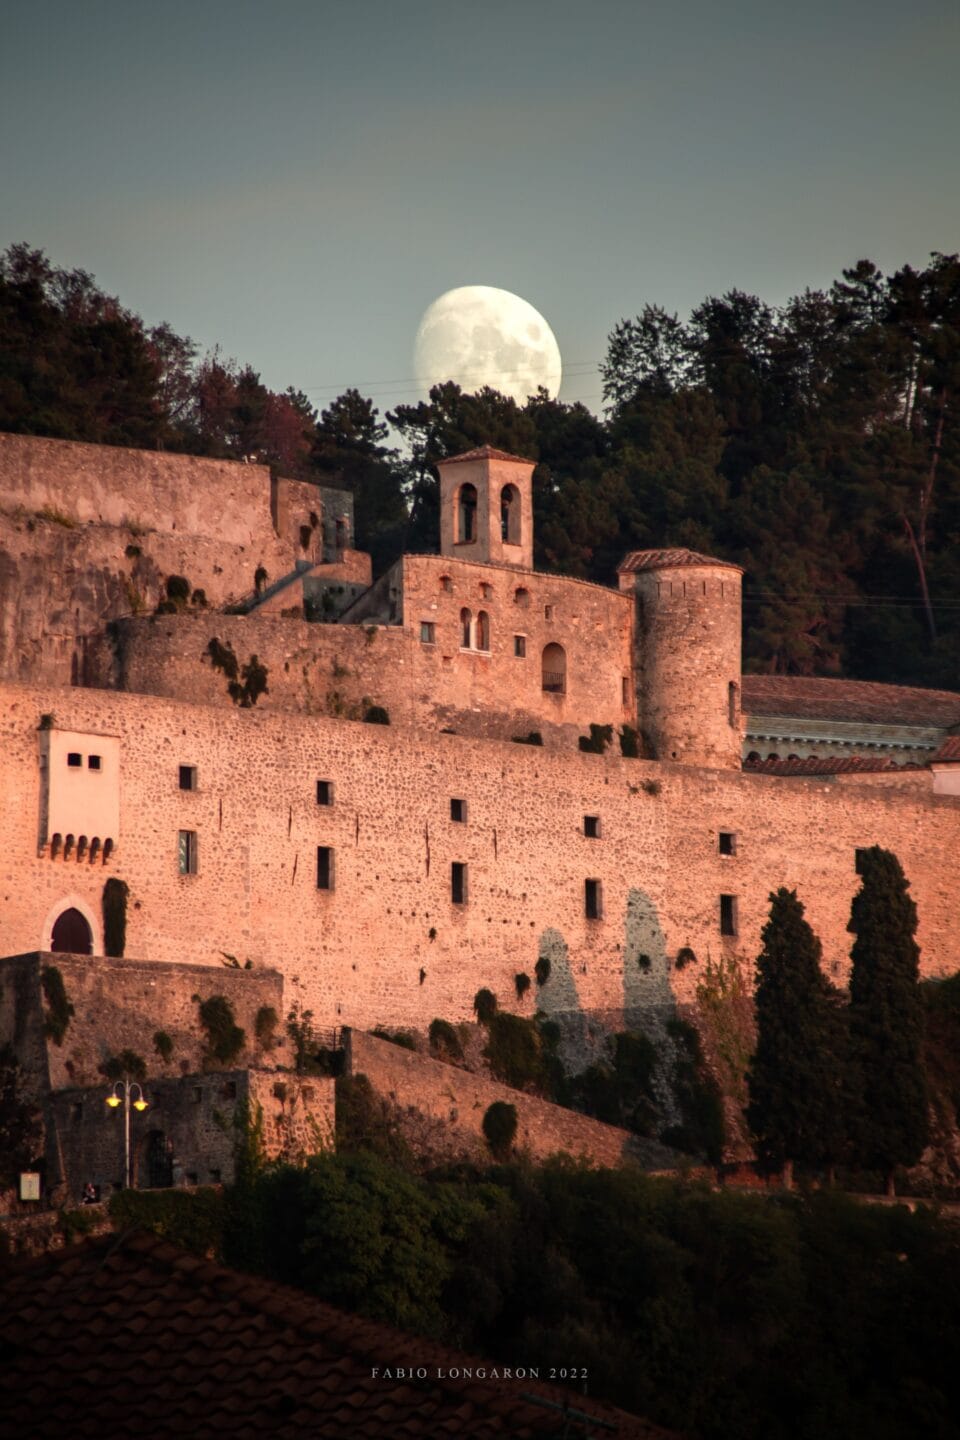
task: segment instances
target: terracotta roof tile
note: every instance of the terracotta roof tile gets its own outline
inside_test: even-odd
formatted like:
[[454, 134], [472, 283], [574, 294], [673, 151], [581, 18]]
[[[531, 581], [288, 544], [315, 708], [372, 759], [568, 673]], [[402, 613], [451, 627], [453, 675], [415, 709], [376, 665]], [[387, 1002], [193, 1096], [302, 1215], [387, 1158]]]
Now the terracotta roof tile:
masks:
[[[440, 1378], [442, 1372], [484, 1363], [370, 1321], [350, 1316], [294, 1291], [196, 1260], [153, 1236], [102, 1237], [34, 1260], [6, 1262], [0, 1311], [0, 1344], [7, 1353], [0, 1374], [0, 1411], [10, 1432], [41, 1440], [131, 1434], [161, 1440], [271, 1435], [279, 1440], [375, 1440], [448, 1434], [475, 1440], [498, 1437], [533, 1440], [557, 1433], [558, 1410], [534, 1404], [527, 1395], [569, 1404], [609, 1423], [611, 1440], [655, 1440], [668, 1432], [613, 1408], [539, 1382], [454, 1381]], [[371, 1368], [412, 1353], [429, 1378], [410, 1382], [372, 1377]]]
[[847, 757], [826, 756], [782, 759], [745, 760], [742, 767], [747, 772], [788, 776], [807, 776], [853, 773], [887, 772], [918, 768], [914, 766], [898, 766], [891, 758], [853, 756]]
[[660, 549], [635, 551], [627, 554], [618, 567], [618, 574], [632, 573], [657, 569], [707, 565], [714, 567], [730, 568], [742, 574], [742, 567], [718, 558], [705, 555], [684, 548]]
[[484, 459], [503, 460], [530, 465], [535, 465], [536, 461], [525, 457], [521, 457], [497, 448], [487, 445], [483, 445], [450, 457], [446, 457], [438, 463], [444, 465], [455, 463], [474, 461]]
[[960, 735], [948, 737], [943, 743], [933, 759], [936, 763], [949, 762], [960, 762]]
[[947, 728], [960, 723], [960, 693], [868, 682], [810, 677], [744, 675], [742, 682], [742, 709], [749, 716], [771, 715], [867, 723]]

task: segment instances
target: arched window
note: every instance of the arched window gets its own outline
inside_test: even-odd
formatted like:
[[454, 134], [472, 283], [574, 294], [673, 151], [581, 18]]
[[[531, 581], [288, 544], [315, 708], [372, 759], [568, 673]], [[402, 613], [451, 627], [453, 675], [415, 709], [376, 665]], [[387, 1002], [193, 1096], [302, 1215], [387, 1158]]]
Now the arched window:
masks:
[[100, 850], [100, 838], [96, 836], [91, 839], [89, 858], [91, 864], [95, 863]]
[[114, 847], [114, 843], [112, 838], [107, 837], [104, 842], [102, 856], [103, 863], [106, 863], [108, 859], [109, 859]]
[[50, 854], [52, 859], [58, 855], [63, 843], [61, 832], [55, 832], [51, 838], [50, 847]]
[[465, 483], [460, 488], [457, 511], [458, 515], [458, 532], [457, 539], [458, 543], [472, 543], [476, 541], [477, 513], [477, 491], [475, 486], [469, 483]]
[[728, 722], [731, 727], [736, 727], [738, 723], [739, 705], [739, 687], [737, 683], [731, 681], [728, 685]]
[[481, 651], [490, 651], [490, 625], [488, 613], [484, 611], [480, 611], [477, 616], [476, 631], [476, 648]]
[[75, 840], [75, 836], [71, 833], [67, 833], [64, 844], [64, 858], [65, 860], [69, 858], [73, 851]]
[[86, 854], [87, 848], [87, 836], [81, 835], [78, 840], [77, 845], [77, 861], [79, 862], [83, 860]]
[[501, 515], [501, 537], [503, 542], [515, 545], [521, 544], [520, 530], [521, 524], [521, 503], [520, 494], [516, 486], [509, 484], [502, 488], [500, 497]]
[[472, 612], [466, 608], [462, 608], [460, 614], [461, 640], [461, 647], [467, 649], [472, 648], [473, 630]]
[[452, 578], [448, 575], [445, 574], [440, 576], [440, 587], [443, 592], [448, 593], [452, 592], [453, 588]]
[[560, 644], [550, 643], [544, 649], [542, 653], [542, 690], [547, 693], [564, 694], [566, 690], [566, 658], [564, 649]]
[[522, 608], [528, 608], [530, 599], [530, 592], [526, 587], [520, 586], [515, 589], [514, 596], [514, 602]]
[[53, 926], [50, 948], [53, 953], [84, 954], [89, 955], [93, 953], [93, 938], [90, 925], [81, 912], [74, 908], [68, 908], [59, 915]]

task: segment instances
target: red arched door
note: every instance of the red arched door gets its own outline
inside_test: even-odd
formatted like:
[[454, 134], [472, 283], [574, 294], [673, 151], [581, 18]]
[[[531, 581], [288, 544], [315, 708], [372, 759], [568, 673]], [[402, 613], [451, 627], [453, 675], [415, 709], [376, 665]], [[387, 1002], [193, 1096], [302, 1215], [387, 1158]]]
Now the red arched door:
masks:
[[68, 908], [59, 915], [53, 927], [50, 949], [56, 953], [93, 954], [93, 939], [90, 925], [81, 912], [74, 908]]

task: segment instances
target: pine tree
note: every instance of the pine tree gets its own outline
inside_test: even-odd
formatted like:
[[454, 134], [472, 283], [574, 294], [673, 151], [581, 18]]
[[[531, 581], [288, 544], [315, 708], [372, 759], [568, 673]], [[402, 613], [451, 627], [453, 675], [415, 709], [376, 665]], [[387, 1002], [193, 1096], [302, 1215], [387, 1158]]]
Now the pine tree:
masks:
[[860, 853], [861, 889], [854, 898], [848, 929], [857, 936], [851, 951], [850, 1016], [851, 1039], [857, 1082], [856, 1150], [859, 1160], [869, 1168], [883, 1170], [892, 1195], [894, 1167], [917, 1163], [928, 1139], [928, 1111], [924, 1069], [922, 1063], [923, 1011], [919, 982], [919, 949], [914, 938], [917, 921], [916, 905], [908, 894], [909, 884], [895, 855], [876, 846]]
[[762, 932], [763, 948], [757, 960], [756, 1014], [758, 1039], [748, 1078], [750, 1100], [746, 1116], [756, 1140], [758, 1156], [768, 1167], [783, 1169], [785, 1186], [791, 1185], [793, 1162], [833, 1165], [842, 1144], [843, 1020], [835, 992], [821, 971], [821, 944], [804, 917], [804, 909], [795, 892], [782, 887], [770, 896], [770, 917]]

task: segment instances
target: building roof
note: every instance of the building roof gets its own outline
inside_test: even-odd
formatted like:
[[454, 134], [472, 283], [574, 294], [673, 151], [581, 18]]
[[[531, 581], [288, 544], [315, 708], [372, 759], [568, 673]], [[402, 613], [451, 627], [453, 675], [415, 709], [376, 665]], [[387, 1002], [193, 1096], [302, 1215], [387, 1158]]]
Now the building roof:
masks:
[[813, 756], [778, 759], [744, 760], [742, 769], [747, 772], [786, 776], [806, 776], [829, 775], [847, 773], [896, 772], [902, 769], [914, 769], [918, 766], [898, 766], [891, 758], [850, 756], [846, 757], [828, 756]]
[[[655, 1440], [668, 1432], [612, 1408], [536, 1380], [509, 1380], [477, 1376], [485, 1363], [340, 1311], [292, 1289], [227, 1270], [144, 1233], [105, 1236], [31, 1260], [6, 1262], [0, 1316], [0, 1410], [8, 1433], [53, 1440], [64, 1437], [143, 1436], [155, 1440], [171, 1437], [292, 1440], [403, 1440], [429, 1436], [489, 1440], [603, 1433], [615, 1440]], [[575, 1424], [563, 1431], [564, 1403], [604, 1424], [585, 1431]], [[426, 1378], [385, 1378], [383, 1371], [426, 1368]], [[450, 1371], [473, 1367], [473, 1378], [451, 1378]]]
[[933, 757], [933, 763], [944, 763], [955, 762], [960, 763], [960, 735], [955, 735], [947, 738]]
[[742, 567], [721, 559], [701, 554], [685, 548], [642, 550], [628, 553], [618, 567], [618, 574], [630, 573], [667, 568], [676, 568], [690, 566], [704, 566], [730, 568], [742, 574]]
[[451, 457], [447, 457], [437, 463], [442, 465], [486, 459], [495, 460], [501, 460], [530, 465], [534, 465], [538, 462], [527, 457], [521, 457], [487, 445], [483, 445]]
[[924, 727], [947, 728], [960, 723], [960, 693], [868, 682], [808, 677], [745, 675], [742, 682], [742, 709], [750, 716], [771, 715], [810, 719]]

